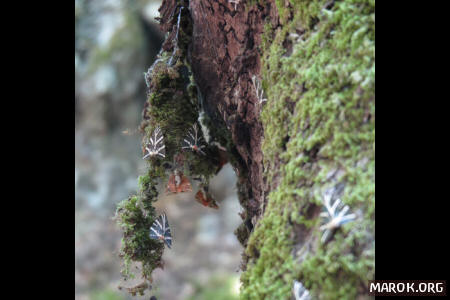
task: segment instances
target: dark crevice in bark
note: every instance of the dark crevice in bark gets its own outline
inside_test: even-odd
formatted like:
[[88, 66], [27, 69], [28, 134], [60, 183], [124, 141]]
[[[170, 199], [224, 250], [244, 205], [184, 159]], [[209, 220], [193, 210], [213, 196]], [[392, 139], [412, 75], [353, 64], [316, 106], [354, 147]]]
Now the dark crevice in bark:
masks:
[[[261, 64], [258, 46], [266, 17], [273, 15], [270, 8], [275, 6], [271, 0], [266, 7], [255, 5], [246, 8], [243, 3], [238, 4], [235, 11], [234, 5], [225, 0], [218, 1], [206, 0], [190, 0], [189, 7], [193, 23], [193, 38], [188, 55], [192, 68], [194, 78], [202, 96], [204, 110], [218, 126], [230, 131], [235, 147], [238, 158], [235, 168], [240, 179], [238, 181], [239, 201], [246, 211], [243, 215], [243, 226], [237, 233], [240, 242], [245, 246], [249, 235], [254, 226], [255, 218], [259, 218], [262, 213], [261, 207], [264, 200], [265, 185], [263, 181], [263, 156], [261, 150], [261, 144], [263, 136], [263, 129], [259, 118], [261, 107], [258, 102], [251, 80], [252, 76], [259, 76]], [[162, 18], [169, 13], [165, 12]], [[167, 11], [174, 8], [166, 8]]]

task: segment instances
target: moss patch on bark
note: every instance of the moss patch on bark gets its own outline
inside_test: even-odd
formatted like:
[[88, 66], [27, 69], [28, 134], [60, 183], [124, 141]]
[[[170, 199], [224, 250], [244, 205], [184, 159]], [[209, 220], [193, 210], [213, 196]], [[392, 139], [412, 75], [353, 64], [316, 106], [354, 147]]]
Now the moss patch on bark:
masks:
[[[354, 299], [365, 294], [367, 281], [374, 278], [374, 231], [375, 181], [374, 177], [375, 145], [375, 6], [374, 1], [351, 0], [335, 1], [276, 1], [282, 27], [274, 29], [267, 22], [261, 47], [263, 52], [262, 82], [268, 101], [263, 107], [261, 116], [265, 135], [263, 146], [265, 172], [269, 185], [268, 203], [263, 216], [250, 236], [246, 252], [250, 259], [242, 278], [241, 298], [246, 299], [289, 299], [294, 279], [302, 282], [316, 299]], [[355, 221], [348, 223], [337, 229], [327, 243], [320, 242], [322, 233], [319, 229], [321, 222], [320, 214], [324, 194], [329, 192], [341, 199], [357, 217]]]

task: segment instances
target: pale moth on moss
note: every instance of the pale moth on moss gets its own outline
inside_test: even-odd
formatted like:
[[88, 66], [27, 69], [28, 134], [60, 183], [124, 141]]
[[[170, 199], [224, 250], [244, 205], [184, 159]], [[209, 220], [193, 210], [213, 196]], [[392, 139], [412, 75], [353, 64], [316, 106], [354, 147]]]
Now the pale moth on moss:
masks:
[[160, 128], [161, 127], [157, 127], [154, 131], [151, 137], [148, 141], [145, 147], [145, 151], [148, 153], [142, 158], [145, 159], [149, 157], [154, 157], [158, 155], [164, 158], [165, 158], [165, 151], [164, 138]]
[[338, 210], [338, 206], [341, 204], [341, 200], [339, 198], [331, 205], [331, 195], [325, 195], [324, 198], [324, 206], [326, 210], [319, 215], [324, 219], [326, 223], [321, 226], [319, 230], [324, 231], [321, 241], [324, 242], [327, 240], [333, 230], [355, 219], [357, 215], [351, 214], [345, 215], [350, 208], [346, 205], [340, 210]]
[[202, 142], [203, 138], [199, 135], [199, 129], [196, 123], [194, 123], [194, 124], [187, 134], [183, 141], [182, 149], [186, 149], [191, 150], [195, 152], [200, 153], [204, 155], [207, 155], [201, 150], [206, 147]]
[[268, 100], [265, 98], [263, 98], [264, 91], [263, 91], [260, 80], [254, 75], [253, 77], [252, 75], [252, 80], [253, 86], [255, 90], [259, 103], [260, 104]]
[[311, 298], [309, 292], [299, 281], [295, 280], [294, 279], [293, 290], [295, 300], [310, 300]]

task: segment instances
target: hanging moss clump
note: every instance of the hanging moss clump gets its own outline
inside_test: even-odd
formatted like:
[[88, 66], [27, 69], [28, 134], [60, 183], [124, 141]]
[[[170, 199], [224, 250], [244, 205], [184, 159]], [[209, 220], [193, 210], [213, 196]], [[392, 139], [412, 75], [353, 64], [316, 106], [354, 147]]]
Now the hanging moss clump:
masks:
[[[203, 114], [199, 123], [199, 114], [202, 110], [201, 96], [194, 81], [187, 57], [192, 34], [192, 21], [188, 9], [190, 1], [178, 0], [172, 16], [172, 25], [162, 49], [153, 65], [145, 75], [145, 79], [148, 87], [148, 95], [143, 112], [143, 120], [140, 126], [142, 136], [142, 150], [156, 129], [160, 128], [164, 138], [165, 152], [164, 157], [158, 155], [147, 159], [148, 167], [145, 175], [139, 176], [139, 190], [137, 194], [129, 197], [118, 204], [116, 215], [117, 222], [123, 232], [123, 237], [119, 256], [125, 261], [122, 273], [125, 279], [132, 278], [136, 275], [130, 272], [130, 266], [133, 262], [142, 264], [142, 270], [140, 276], [145, 280], [152, 281], [151, 276], [153, 270], [159, 267], [163, 268], [162, 256], [165, 245], [158, 240], [150, 239], [150, 228], [158, 215], [153, 205], [158, 199], [158, 183], [166, 184], [170, 175], [176, 169], [192, 179], [198, 179], [204, 184], [208, 184], [210, 178], [215, 175], [224, 163], [224, 153], [219, 150], [216, 143], [211, 141], [218, 141], [228, 149], [232, 147], [229, 137], [223, 134], [216, 138], [209, 136], [205, 140], [203, 130], [212, 124], [210, 118]], [[203, 129], [198, 132], [206, 142], [202, 153], [182, 149], [182, 144], [188, 131], [195, 125]], [[218, 130], [210, 127], [209, 134]], [[141, 288], [138, 293], [144, 293]]]

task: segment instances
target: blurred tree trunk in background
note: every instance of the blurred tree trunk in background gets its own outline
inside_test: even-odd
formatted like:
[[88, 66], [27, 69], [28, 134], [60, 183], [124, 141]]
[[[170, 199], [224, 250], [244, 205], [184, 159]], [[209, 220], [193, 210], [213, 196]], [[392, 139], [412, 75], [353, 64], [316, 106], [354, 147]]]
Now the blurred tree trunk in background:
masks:
[[[193, 26], [193, 37], [188, 56], [192, 67], [193, 75], [202, 95], [205, 110], [218, 125], [223, 124], [230, 131], [239, 157], [234, 167], [239, 177], [238, 185], [239, 199], [244, 209], [242, 225], [235, 232], [245, 248], [242, 265], [243, 270], [241, 295], [243, 299], [290, 299], [294, 280], [300, 281], [316, 299], [359, 299], [365, 297], [367, 281], [374, 278], [374, 221], [375, 75], [375, 38], [374, 1], [343, 0], [339, 1], [261, 0], [190, 0], [189, 5]], [[355, 214], [357, 219], [331, 231], [328, 239], [322, 241], [324, 219], [318, 216], [324, 208], [323, 201], [328, 195], [334, 201], [341, 199], [349, 208], [348, 214]], [[161, 28], [167, 32], [173, 25], [171, 16], [179, 2], [172, 0], [164, 0], [161, 7]]]

